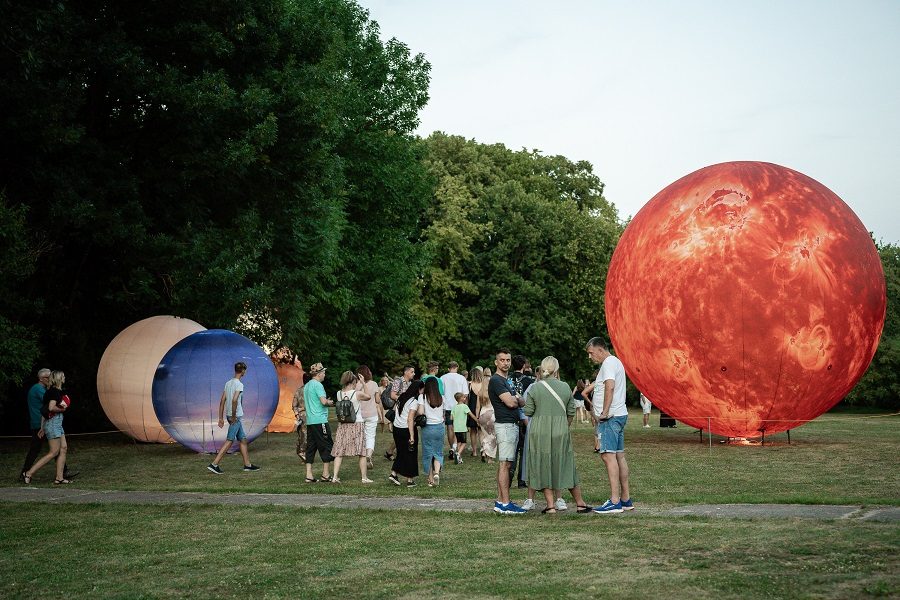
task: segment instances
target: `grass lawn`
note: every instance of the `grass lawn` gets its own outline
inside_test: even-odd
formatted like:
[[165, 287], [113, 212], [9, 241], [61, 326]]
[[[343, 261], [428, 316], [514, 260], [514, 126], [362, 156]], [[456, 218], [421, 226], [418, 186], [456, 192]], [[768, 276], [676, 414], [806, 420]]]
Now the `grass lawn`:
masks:
[[[689, 503], [772, 503], [899, 504], [897, 417], [876, 417], [863, 413], [831, 413], [793, 432], [790, 446], [782, 433], [764, 447], [699, 443], [698, 434], [683, 425], [674, 430], [641, 429], [639, 415], [633, 414], [625, 437], [638, 511], [623, 517], [588, 515], [501, 517], [491, 514], [241, 506], [60, 505], [4, 503], [0, 532], [0, 598], [65, 597], [71, 598], [282, 597], [518, 598], [533, 597], [650, 598], [829, 598], [900, 597], [900, 525], [891, 522], [669, 518], [641, 514], [641, 504], [663, 507]], [[263, 436], [251, 445], [251, 456], [264, 470], [245, 474], [236, 455], [224, 460], [225, 476], [215, 476], [204, 469], [209, 459], [174, 445], [135, 444], [120, 435], [70, 438], [70, 464], [80, 471], [77, 487], [88, 489], [395, 495], [483, 498], [488, 506], [494, 496], [494, 467], [467, 458], [464, 465], [448, 465], [440, 487], [398, 488], [387, 483], [388, 464], [381, 456], [389, 439], [388, 433], [378, 436], [374, 485], [362, 486], [354, 460], [342, 467], [343, 485], [305, 484], [291, 433]], [[588, 502], [599, 503], [609, 495], [598, 456], [593, 454], [590, 427], [575, 426], [577, 462]], [[28, 442], [4, 440], [0, 442], [0, 467], [9, 474], [0, 485], [12, 487]], [[52, 487], [51, 466], [39, 472], [32, 485]]]
[[780, 520], [738, 521], [630, 516], [626, 518], [591, 516], [520, 518], [487, 514], [254, 507], [5, 504], [0, 530], [0, 597], [133, 598], [315, 598], [319, 597], [478, 598], [833, 598], [898, 597], [898, 526], [885, 523], [834, 521], [819, 522]]
[[[900, 505], [900, 462], [897, 451], [900, 440], [900, 417], [887, 417], [864, 413], [830, 413], [792, 432], [790, 446], [784, 433], [771, 437], [765, 446], [724, 445], [715, 437], [711, 449], [692, 429], [682, 425], [675, 429], [641, 429], [639, 413], [633, 412], [626, 431], [626, 451], [630, 466], [634, 500], [662, 507], [688, 503], [745, 503], [878, 504]], [[377, 435], [375, 466], [370, 475], [377, 483], [363, 487], [355, 460], [345, 461], [341, 471], [343, 485], [304, 484], [304, 468], [294, 453], [295, 434], [265, 434], [250, 445], [252, 460], [263, 467], [258, 473], [243, 473], [238, 455], [226, 457], [222, 465], [227, 474], [218, 476], [205, 471], [211, 457], [197, 454], [178, 445], [137, 444], [121, 434], [69, 438], [69, 464], [80, 472], [77, 483], [80, 488], [97, 489], [286, 493], [316, 492], [385, 495], [409, 494], [426, 497], [494, 498], [496, 468], [467, 457], [463, 465], [446, 464], [440, 488], [428, 488], [421, 477], [419, 486], [411, 491], [388, 484], [389, 463], [381, 456], [390, 440], [388, 431]], [[600, 503], [608, 497], [608, 483], [599, 457], [592, 452], [592, 430], [588, 425], [574, 425], [577, 464], [586, 498], [589, 503]], [[14, 486], [28, 440], [1, 440], [0, 445], [0, 471], [7, 473], [0, 486]], [[37, 474], [32, 485], [52, 486], [53, 468], [49, 464]], [[514, 499], [525, 498], [523, 493], [513, 492]], [[321, 474], [321, 463], [316, 463], [316, 474]]]

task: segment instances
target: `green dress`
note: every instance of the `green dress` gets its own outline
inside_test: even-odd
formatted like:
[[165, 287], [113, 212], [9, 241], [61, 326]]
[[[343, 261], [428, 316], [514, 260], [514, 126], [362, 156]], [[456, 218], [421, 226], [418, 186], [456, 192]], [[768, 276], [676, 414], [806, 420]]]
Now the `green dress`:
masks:
[[526, 474], [528, 486], [535, 489], [569, 489], [579, 485], [575, 464], [574, 452], [567, 419], [575, 414], [575, 407], [570, 388], [566, 383], [556, 379], [546, 380], [564, 403], [565, 409], [540, 380], [530, 388], [524, 409], [526, 416], [530, 416], [528, 435], [527, 468]]

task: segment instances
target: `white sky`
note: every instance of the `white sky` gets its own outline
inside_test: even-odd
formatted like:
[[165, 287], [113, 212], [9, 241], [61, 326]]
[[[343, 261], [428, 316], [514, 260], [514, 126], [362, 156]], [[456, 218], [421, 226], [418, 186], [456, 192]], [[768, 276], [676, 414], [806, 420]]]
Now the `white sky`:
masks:
[[358, 0], [380, 25], [383, 38], [396, 37], [432, 63], [431, 101], [421, 114], [421, 136], [438, 130], [487, 143], [502, 143], [513, 149], [527, 148], [591, 162], [606, 187], [605, 194], [624, 218], [637, 212], [653, 195], [678, 178], [707, 165], [734, 160], [762, 160], [793, 168], [823, 183], [842, 198], [881, 242], [900, 241], [900, 0], [762, 0], [630, 1]]

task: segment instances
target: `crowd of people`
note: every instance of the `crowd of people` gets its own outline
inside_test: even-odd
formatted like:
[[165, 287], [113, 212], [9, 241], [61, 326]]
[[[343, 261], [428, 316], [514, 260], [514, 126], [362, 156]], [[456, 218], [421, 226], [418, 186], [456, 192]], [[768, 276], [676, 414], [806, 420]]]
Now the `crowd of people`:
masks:
[[[469, 372], [460, 374], [457, 362], [451, 362], [446, 373], [438, 376], [440, 364], [432, 360], [417, 380], [415, 367], [409, 364], [394, 381], [385, 376], [375, 385], [368, 365], [341, 374], [340, 389], [333, 399], [324, 390], [325, 368], [320, 362], [311, 366], [294, 398], [298, 440], [296, 453], [306, 464], [306, 483], [341, 483], [340, 470], [344, 457], [358, 457], [361, 480], [365, 485], [375, 483], [368, 476], [378, 427], [389, 429], [393, 438], [384, 456], [392, 462], [388, 481], [395, 486], [415, 487], [421, 474], [430, 487], [438, 486], [446, 458], [460, 465], [466, 456], [497, 465], [497, 495], [493, 511], [503, 514], [521, 514], [533, 509], [538, 490], [546, 500], [545, 514], [569, 509], [561, 491], [569, 490], [577, 512], [607, 514], [633, 510], [623, 434], [627, 416], [624, 368], [601, 338], [592, 338], [585, 347], [588, 357], [600, 367], [594, 382], [579, 381], [574, 390], [559, 378], [559, 362], [551, 355], [542, 360], [536, 373], [526, 358], [503, 349], [496, 353], [493, 370], [476, 366]], [[595, 451], [601, 455], [610, 486], [610, 498], [599, 507], [588, 506], [582, 497], [570, 429], [574, 417], [586, 424], [589, 416], [595, 427]], [[512, 484], [527, 489], [527, 498], [521, 506], [510, 499]], [[334, 438], [328, 418], [330, 408], [335, 406], [339, 421]], [[313, 467], [317, 453], [323, 465], [321, 475], [315, 476]]]
[[[415, 487], [420, 473], [431, 487], [439, 485], [446, 457], [460, 465], [466, 456], [497, 465], [497, 496], [492, 510], [502, 514], [522, 514], [534, 508], [538, 490], [547, 502], [541, 513], [552, 513], [569, 509], [561, 491], [569, 490], [578, 513], [620, 513], [634, 508], [629, 486], [629, 469], [624, 450], [624, 430], [627, 419], [624, 367], [602, 338], [592, 338], [585, 347], [586, 354], [599, 368], [594, 382], [579, 380], [574, 389], [559, 378], [560, 365], [554, 356], [544, 357], [535, 373], [526, 357], [501, 349], [495, 354], [494, 369], [478, 367], [460, 374], [458, 363], [450, 361], [447, 372], [439, 376], [439, 362], [428, 362], [424, 375], [417, 379], [415, 367], [409, 364], [394, 381], [385, 376], [377, 384], [367, 364], [341, 373], [339, 391], [331, 398], [323, 386], [327, 369], [320, 363], [312, 364], [293, 400], [297, 429], [297, 454], [306, 466], [305, 483], [340, 483], [344, 459], [357, 459], [362, 484], [375, 483], [369, 476], [378, 428], [390, 430], [392, 440], [384, 457], [392, 462], [388, 482], [397, 486]], [[62, 421], [71, 400], [62, 390], [65, 374], [41, 368], [28, 396], [32, 433], [31, 443], [20, 476], [26, 484], [46, 464], [56, 459], [56, 484], [72, 483], [65, 462], [67, 447]], [[595, 452], [600, 453], [610, 486], [610, 496], [600, 507], [587, 506], [581, 493], [570, 429], [573, 419], [588, 423], [588, 414], [595, 428]], [[226, 383], [219, 399], [218, 427], [228, 426], [227, 439], [206, 469], [216, 474], [224, 474], [219, 463], [234, 443], [238, 443], [244, 471], [260, 470], [250, 461], [247, 435], [243, 428], [243, 382], [248, 366], [242, 362], [234, 364], [234, 377]], [[527, 489], [527, 499], [520, 505], [510, 499], [512, 484]], [[650, 401], [641, 395], [645, 427], [649, 426]], [[334, 436], [328, 419], [333, 407], [339, 423]], [[324, 467], [317, 478], [313, 468], [317, 453]], [[36, 458], [46, 437], [50, 448], [42, 458]]]

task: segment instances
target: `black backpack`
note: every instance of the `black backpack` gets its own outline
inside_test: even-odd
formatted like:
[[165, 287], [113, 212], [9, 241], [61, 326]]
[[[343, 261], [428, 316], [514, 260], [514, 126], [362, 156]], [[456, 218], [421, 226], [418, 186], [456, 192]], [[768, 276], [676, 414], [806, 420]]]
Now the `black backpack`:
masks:
[[342, 393], [339, 398], [335, 403], [335, 410], [337, 419], [339, 423], [354, 423], [356, 420], [356, 411], [351, 400], [352, 397], [355, 391], [348, 396]]
[[395, 407], [395, 401], [391, 397], [391, 393], [392, 385], [388, 385], [382, 392], [380, 398], [382, 405], [385, 410], [389, 410]]

